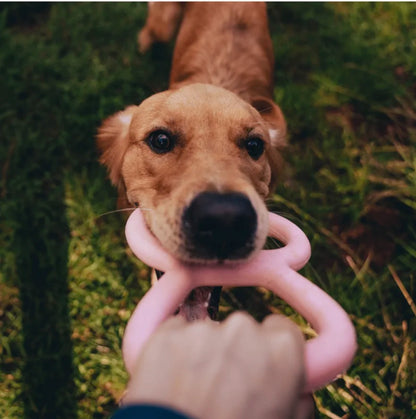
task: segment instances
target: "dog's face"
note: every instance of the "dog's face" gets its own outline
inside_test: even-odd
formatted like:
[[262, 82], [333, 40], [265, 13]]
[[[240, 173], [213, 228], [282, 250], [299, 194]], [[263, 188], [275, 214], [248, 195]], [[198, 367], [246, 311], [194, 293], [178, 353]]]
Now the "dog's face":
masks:
[[234, 94], [221, 88], [203, 84], [193, 84], [176, 90], [170, 90], [154, 95], [137, 106], [132, 106], [106, 120], [99, 131], [98, 144], [102, 151], [101, 161], [108, 167], [111, 179], [125, 196], [130, 204], [141, 208], [150, 229], [168, 251], [182, 260], [190, 262], [202, 262], [238, 260], [247, 258], [263, 247], [268, 229], [268, 218], [264, 200], [269, 193], [270, 184], [280, 165], [279, 149], [283, 144], [285, 125], [279, 108], [268, 99], [258, 99], [252, 106]]

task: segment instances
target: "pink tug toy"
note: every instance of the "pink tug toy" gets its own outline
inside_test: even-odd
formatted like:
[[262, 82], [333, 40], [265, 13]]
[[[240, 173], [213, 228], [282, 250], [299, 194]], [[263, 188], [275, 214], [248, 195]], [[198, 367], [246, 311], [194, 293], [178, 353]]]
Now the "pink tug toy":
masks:
[[150, 289], [137, 306], [127, 325], [123, 341], [123, 356], [127, 371], [131, 374], [136, 360], [143, 345], [159, 325], [168, 317], [174, 313], [192, 289], [202, 286], [262, 286], [272, 291], [288, 303], [312, 325], [318, 336], [308, 341], [305, 347], [305, 363], [306, 381], [304, 393], [311, 393], [333, 381], [337, 375], [345, 371], [351, 364], [356, 348], [355, 330], [348, 316], [341, 306], [319, 288], [296, 271], [304, 266], [309, 259], [311, 251], [309, 242], [302, 230], [284, 218], [269, 212], [269, 235], [280, 240], [286, 246], [273, 250], [264, 250], [248, 262], [232, 265], [212, 266], [190, 265], [182, 263], [165, 251], [157, 240], [146, 227], [141, 211], [137, 208], [130, 216], [126, 225], [126, 235], [128, 243], [135, 255], [148, 265], [166, 273]]

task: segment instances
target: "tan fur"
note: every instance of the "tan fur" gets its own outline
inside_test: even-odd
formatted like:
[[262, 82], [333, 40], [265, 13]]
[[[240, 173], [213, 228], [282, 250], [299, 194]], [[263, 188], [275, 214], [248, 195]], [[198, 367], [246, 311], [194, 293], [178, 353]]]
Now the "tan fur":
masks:
[[[256, 237], [256, 251], [263, 247], [267, 232], [267, 213], [264, 201], [282, 166], [280, 152], [284, 144], [286, 128], [282, 112], [272, 99], [273, 85], [273, 58], [271, 42], [267, 29], [267, 19], [265, 5], [261, 3], [188, 3], [184, 4], [159, 3], [150, 5], [146, 25], [138, 35], [142, 50], [147, 50], [154, 41], [165, 41], [175, 33], [177, 25], [181, 22], [174, 54], [169, 90], [152, 96], [136, 107], [132, 106], [104, 121], [98, 133], [98, 145], [102, 153], [101, 162], [108, 167], [111, 180], [131, 205], [140, 205], [150, 228], [167, 249], [184, 260], [196, 260], [184, 249], [181, 222], [184, 209], [199, 192], [208, 191], [244, 193], [250, 200], [258, 215], [258, 229]], [[177, 139], [177, 146], [167, 154], [155, 154], [145, 142], [151, 132], [162, 128], [174, 133]], [[260, 136], [265, 142], [265, 154], [254, 161], [240, 143], [250, 135]]]

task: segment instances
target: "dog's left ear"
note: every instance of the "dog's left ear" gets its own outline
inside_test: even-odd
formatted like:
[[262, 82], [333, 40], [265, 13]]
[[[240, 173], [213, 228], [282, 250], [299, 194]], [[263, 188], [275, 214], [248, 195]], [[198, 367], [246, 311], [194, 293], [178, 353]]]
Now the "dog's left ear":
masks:
[[121, 175], [121, 170], [123, 159], [129, 143], [129, 129], [132, 118], [138, 106], [129, 106], [123, 111], [117, 113], [106, 119], [98, 130], [97, 139], [97, 145], [101, 155], [100, 160], [101, 164], [107, 167], [109, 177], [113, 185], [117, 187], [119, 195], [118, 204], [119, 208], [128, 206], [125, 191], [125, 187]]
[[121, 169], [123, 158], [128, 146], [129, 141], [128, 134], [132, 117], [138, 106], [129, 106], [123, 111], [117, 113], [107, 118], [102, 124], [98, 130], [97, 139], [97, 145], [101, 155], [100, 158], [100, 163], [106, 166], [109, 174], [109, 177], [114, 186], [120, 187], [121, 179]]
[[272, 172], [270, 185], [272, 190], [283, 168], [283, 159], [280, 152], [287, 146], [286, 139], [286, 123], [282, 112], [279, 106], [270, 99], [265, 97], [257, 97], [252, 100], [251, 104], [260, 114], [266, 123], [268, 128], [272, 146], [268, 153], [268, 157]]

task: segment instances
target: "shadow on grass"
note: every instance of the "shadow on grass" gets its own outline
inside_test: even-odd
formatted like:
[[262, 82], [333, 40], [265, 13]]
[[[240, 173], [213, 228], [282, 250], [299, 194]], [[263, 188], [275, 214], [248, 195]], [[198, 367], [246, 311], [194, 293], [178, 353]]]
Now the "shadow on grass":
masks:
[[[14, 168], [22, 189], [17, 191], [17, 204], [14, 212], [15, 238], [13, 243], [22, 309], [22, 326], [25, 360], [23, 372], [22, 393], [26, 418], [72, 418], [76, 416], [76, 402], [73, 375], [71, 332], [68, 308], [68, 278], [67, 269], [68, 247], [68, 228], [65, 214], [63, 174], [58, 164], [42, 158], [42, 144], [37, 143], [35, 149], [29, 141], [20, 143], [15, 153]], [[18, 169], [27, 161], [28, 155], [37, 161], [38, 170], [22, 171]]]
[[[22, 64], [20, 71], [6, 76], [7, 86], [5, 96], [9, 97], [12, 117], [5, 132], [6, 137], [12, 144], [8, 162], [7, 185], [8, 204], [5, 209], [7, 221], [14, 229], [12, 245], [15, 259], [22, 314], [23, 356], [22, 384], [20, 397], [23, 401], [25, 418], [76, 418], [76, 392], [73, 369], [73, 353], [68, 302], [68, 248], [69, 232], [64, 203], [64, 175], [65, 149], [62, 141], [57, 141], [50, 118], [47, 123], [40, 120], [47, 114], [42, 107], [41, 94], [37, 94], [41, 83], [35, 80], [33, 68], [26, 60], [26, 67]], [[26, 24], [38, 9], [25, 6], [12, 8], [7, 16], [15, 23]], [[10, 62], [8, 53], [13, 55], [18, 63], [24, 52], [14, 53], [13, 41], [6, 34], [2, 59]], [[23, 75], [26, 71], [33, 87], [27, 86]], [[44, 4], [38, 13], [45, 13], [49, 10]]]

